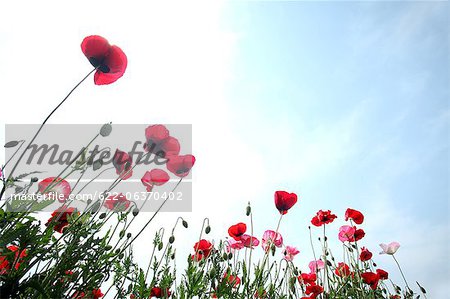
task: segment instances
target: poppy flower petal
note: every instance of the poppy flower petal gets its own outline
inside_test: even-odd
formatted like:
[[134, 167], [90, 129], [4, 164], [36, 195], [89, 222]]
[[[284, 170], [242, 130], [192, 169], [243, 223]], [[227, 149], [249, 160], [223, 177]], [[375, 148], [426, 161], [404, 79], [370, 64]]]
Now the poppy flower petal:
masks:
[[92, 35], [87, 37], [82, 41], [81, 47], [82, 51], [86, 57], [90, 60], [93, 58], [97, 59], [99, 61], [103, 60], [103, 59], [108, 53], [111, 47], [106, 39], [100, 36], [96, 35]]
[[103, 72], [101, 69], [97, 70], [94, 76], [94, 83], [97, 85], [105, 85], [110, 84], [116, 81], [121, 77], [122, 77], [126, 69], [127, 65], [127, 58], [123, 51], [119, 47], [115, 46], [111, 46], [108, 54], [103, 61], [103, 65], [107, 66], [109, 70], [108, 72]]

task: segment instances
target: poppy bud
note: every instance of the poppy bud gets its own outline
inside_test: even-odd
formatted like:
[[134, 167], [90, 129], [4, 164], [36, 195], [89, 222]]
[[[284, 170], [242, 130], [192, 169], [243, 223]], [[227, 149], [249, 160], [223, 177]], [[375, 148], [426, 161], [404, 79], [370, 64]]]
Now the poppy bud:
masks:
[[170, 258], [173, 260], [175, 259], [175, 253], [172, 253]]
[[246, 216], [249, 216], [251, 213], [251, 208], [250, 203], [249, 203], [246, 209]]
[[208, 225], [205, 230], [205, 233], [208, 234], [210, 233], [211, 229], [209, 225]]
[[134, 208], [132, 212], [133, 216], [137, 216], [139, 213], [139, 209], [138, 208]]
[[100, 131], [100, 135], [103, 137], [107, 137], [106, 136], [110, 135], [111, 131], [112, 131], [112, 127], [111, 124], [105, 124], [101, 127]]
[[332, 263], [328, 260], [326, 261], [327, 265], [331, 267], [332, 265]]
[[324, 241], [327, 241], [327, 237], [325, 235], [324, 237]]
[[163, 248], [163, 242], [160, 242], [158, 245], [158, 249], [160, 252]]
[[9, 148], [17, 146], [19, 143], [19, 141], [9, 141], [11, 142], [7, 142], [4, 146], [5, 148]]
[[231, 260], [233, 256], [234, 255], [230, 252], [228, 255], [228, 259]]
[[423, 294], [427, 294], [426, 293], [425, 287], [424, 289], [416, 280], [416, 282], [420, 289]]
[[33, 183], [38, 181], [38, 178], [36, 177], [32, 177], [31, 179], [31, 183], [32, 181]]
[[119, 234], [119, 238], [123, 238], [125, 234], [125, 230], [121, 230]]
[[124, 253], [122, 253], [119, 255], [119, 259], [123, 259], [124, 255]]
[[222, 257], [224, 259], [222, 260], [227, 260], [228, 258], [228, 257], [227, 253], [224, 253]]
[[94, 203], [91, 209], [91, 214], [93, 214], [97, 213], [101, 206], [99, 201], [98, 201]]
[[105, 251], [108, 251], [112, 249], [112, 246], [110, 245], [106, 245], [105, 247]]
[[100, 213], [99, 219], [104, 219], [106, 217], [106, 213], [102, 213], [101, 215]]
[[169, 239], [169, 243], [172, 244], [173, 244], [174, 240], [175, 242], [175, 237], [172, 235]]
[[131, 233], [127, 233], [127, 238], [131, 238], [132, 234]]
[[95, 171], [99, 169], [103, 166], [103, 162], [102, 159], [99, 159], [93, 162], [93, 170]]
[[188, 228], [188, 224], [187, 221], [183, 220], [182, 223], [182, 225], [186, 228]]

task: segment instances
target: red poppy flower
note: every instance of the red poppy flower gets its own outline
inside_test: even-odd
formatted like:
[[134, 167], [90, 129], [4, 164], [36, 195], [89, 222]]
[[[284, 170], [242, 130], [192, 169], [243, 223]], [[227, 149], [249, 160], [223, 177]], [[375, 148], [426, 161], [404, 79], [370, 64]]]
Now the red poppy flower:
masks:
[[163, 298], [163, 296], [165, 296], [169, 297], [171, 293], [168, 289], [165, 291], [165, 295], [163, 289], [159, 287], [153, 287], [151, 290], [150, 297]]
[[169, 157], [166, 165], [168, 170], [174, 174], [179, 177], [184, 177], [188, 175], [194, 164], [196, 160], [194, 156], [192, 155], [184, 155], [182, 156], [171, 156]]
[[335, 270], [335, 274], [340, 277], [345, 277], [350, 275], [351, 273], [349, 266], [347, 264], [340, 262], [339, 264], [338, 262], [338, 266]]
[[319, 210], [316, 215], [316, 216], [312, 218], [311, 223], [316, 226], [318, 227], [324, 225], [324, 224], [328, 224], [334, 221], [337, 217], [336, 215], [332, 214], [330, 210], [325, 211], [321, 210]]
[[365, 233], [363, 229], [356, 229], [354, 235], [354, 240], [355, 242], [361, 240], [365, 235]]
[[93, 297], [93, 299], [97, 299], [103, 297], [104, 295], [101, 291], [100, 289], [95, 289], [92, 291]]
[[15, 245], [8, 245], [6, 248], [12, 252], [15, 252], [15, 256], [13, 261], [12, 262], [8, 261], [7, 256], [1, 256], [0, 254], [0, 275], [3, 275], [8, 273], [11, 268], [11, 265], [14, 265], [14, 269], [18, 270], [20, 266], [23, 261], [23, 258], [27, 256], [27, 250], [25, 249], [24, 248], [21, 252], [19, 247]]
[[123, 211], [127, 210], [129, 207], [131, 203], [127, 198], [126, 196], [121, 193], [117, 194], [115, 194], [110, 196], [105, 200], [104, 205], [104, 206], [110, 210], [117, 211], [115, 212]]
[[363, 247], [361, 248], [360, 259], [362, 261], [367, 261], [371, 259], [373, 255], [367, 248]]
[[379, 278], [378, 274], [371, 272], [364, 272], [366, 273], [362, 273], [361, 276], [364, 282], [365, 283], [369, 285], [370, 285], [371, 289], [375, 290], [377, 288], [379, 280]]
[[148, 192], [152, 191], [153, 186], [159, 186], [165, 184], [170, 178], [166, 171], [165, 171], [161, 169], [152, 169], [151, 171], [147, 171], [141, 179], [141, 181], [146, 188]]
[[237, 223], [237, 224], [230, 226], [228, 230], [229, 236], [236, 240], [241, 240], [241, 236], [245, 233], [247, 228], [245, 223]]
[[256, 237], [245, 234], [243, 234], [240, 239], [244, 247], [253, 249], [252, 248], [259, 245], [260, 242]]
[[114, 45], [112, 47], [105, 38], [95, 35], [86, 37], [82, 42], [81, 47], [82, 51], [92, 65], [97, 68], [97, 69], [94, 75], [94, 83], [97, 85], [102, 85], [111, 84], [123, 76], [127, 66], [127, 57], [120, 48]]
[[378, 275], [379, 279], [383, 280], [388, 279], [388, 272], [385, 271], [381, 269], [377, 269], [376, 272]]
[[234, 288], [238, 288], [241, 282], [240, 278], [237, 276], [226, 273], [225, 273], [223, 277], [224, 279], [228, 278], [228, 283]]
[[45, 225], [47, 226], [51, 223], [53, 223], [53, 229], [58, 232], [62, 233], [64, 228], [69, 225], [68, 218], [68, 216], [73, 214], [76, 210], [75, 208], [71, 207], [67, 208], [66, 206], [61, 206], [63, 207], [59, 208], [52, 213], [51, 217], [50, 217]]
[[44, 179], [38, 183], [38, 192], [42, 193], [46, 198], [54, 200], [58, 199], [59, 202], [64, 203], [69, 196], [71, 192], [71, 188], [69, 183], [65, 179], [53, 177], [49, 177]]
[[144, 149], [147, 151], [163, 157], [173, 156], [177, 156], [180, 151], [180, 145], [177, 139], [169, 135], [169, 130], [163, 125], [151, 125], [145, 129], [146, 142], [144, 145]]
[[195, 243], [194, 247], [195, 255], [192, 256], [192, 257], [195, 261], [199, 261], [203, 259], [208, 257], [213, 249], [213, 244], [208, 241], [204, 239], [201, 239], [199, 242]]
[[131, 156], [127, 155], [129, 154], [118, 149], [116, 149], [116, 151], [113, 157], [113, 161], [112, 162], [116, 170], [116, 172], [120, 177], [123, 181], [131, 177], [133, 172], [132, 169], [132, 161], [133, 163]]
[[364, 219], [364, 215], [360, 212], [356, 210], [349, 208], [348, 208], [345, 213], [345, 221], [349, 221], [347, 220], [350, 219], [354, 221], [358, 225], [363, 223]]
[[297, 202], [297, 195], [294, 193], [289, 193], [285, 191], [276, 191], [274, 195], [275, 203], [276, 207], [282, 215], [286, 214], [289, 209]]
[[318, 276], [314, 273], [301, 273], [301, 274], [298, 278], [299, 282], [303, 284], [315, 284], [317, 277]]
[[322, 293], [324, 289], [323, 288], [322, 286], [314, 284], [315, 285], [308, 285], [306, 288], [305, 292], [306, 294], [312, 296], [309, 298], [315, 298], [320, 294]]

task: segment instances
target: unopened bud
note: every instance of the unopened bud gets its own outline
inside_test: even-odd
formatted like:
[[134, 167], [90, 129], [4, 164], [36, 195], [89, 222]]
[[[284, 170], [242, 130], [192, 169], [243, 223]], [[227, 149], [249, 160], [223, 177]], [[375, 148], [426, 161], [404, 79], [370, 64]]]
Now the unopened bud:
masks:
[[188, 224], [187, 221], [183, 220], [182, 223], [183, 227], [188, 228]]
[[208, 225], [205, 230], [205, 233], [208, 234], [210, 233], [211, 229], [212, 228]]
[[174, 243], [175, 239], [176, 238], [172, 235], [169, 239], [169, 243], [172, 244]]

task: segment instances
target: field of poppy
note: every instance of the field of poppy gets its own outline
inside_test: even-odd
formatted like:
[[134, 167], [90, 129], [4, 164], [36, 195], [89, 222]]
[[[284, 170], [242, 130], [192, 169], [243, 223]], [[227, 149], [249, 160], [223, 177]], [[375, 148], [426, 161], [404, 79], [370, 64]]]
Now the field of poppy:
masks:
[[[128, 298], [132, 299], [151, 298], [394, 298], [426, 298], [426, 291], [419, 283], [409, 284], [395, 255], [400, 247], [398, 241], [380, 245], [381, 253], [391, 257], [403, 279], [400, 283], [391, 281], [388, 272], [373, 261], [375, 248], [366, 248], [364, 241], [366, 233], [363, 228], [365, 218], [362, 212], [348, 207], [343, 215], [337, 215], [329, 210], [319, 210], [311, 219], [308, 225], [313, 254], [307, 270], [296, 265], [296, 257], [301, 251], [293, 244], [285, 244], [280, 229], [282, 221], [297, 204], [299, 196], [294, 192], [280, 190], [273, 193], [274, 214], [279, 218], [277, 226], [266, 230], [261, 237], [254, 235], [253, 211], [250, 202], [242, 213], [242, 221], [223, 229], [223, 240], [214, 240], [207, 238], [211, 230], [209, 219], [205, 219], [198, 240], [192, 246], [192, 251], [188, 257], [178, 257], [175, 229], [180, 225], [189, 230], [188, 223], [180, 216], [168, 237], [162, 229], [155, 232], [149, 265], [146, 269], [134, 259], [140, 253], [133, 251], [132, 244], [146, 230], [150, 230], [149, 225], [167, 202], [168, 198], [160, 201], [160, 205], [138, 232], [131, 232], [130, 226], [140, 214], [142, 208], [124, 193], [112, 193], [113, 189], [132, 176], [141, 159], [152, 157], [162, 161], [163, 168], [149, 169], [140, 179], [143, 188], [149, 193], [166, 184], [173, 177], [180, 182], [190, 174], [196, 159], [191, 153], [182, 153], [182, 145], [163, 124], [149, 125], [143, 133], [145, 155], [134, 161], [130, 154], [117, 148], [111, 159], [117, 179], [95, 199], [85, 201], [83, 209], [72, 206], [71, 196], [77, 186], [66, 181], [69, 172], [82, 174], [89, 168], [100, 168], [102, 163], [98, 161], [89, 163], [82, 151], [61, 173], [40, 179], [29, 173], [15, 174], [16, 170], [28, 149], [52, 115], [68, 98], [73, 91], [93, 73], [95, 85], [112, 84], [125, 74], [128, 58], [118, 46], [113, 46], [103, 37], [93, 35], [85, 38], [81, 44], [82, 52], [94, 68], [69, 93], [50, 113], [29, 143], [21, 152], [21, 142], [8, 142], [4, 147], [15, 148], [19, 155], [12, 166], [8, 160], [0, 169], [2, 183], [0, 218], [0, 298]], [[39, 200], [29, 201], [13, 201], [14, 195], [27, 195], [36, 183]], [[40, 222], [37, 213], [51, 204], [58, 205], [44, 224]], [[101, 126], [98, 136], [107, 137], [113, 128], [110, 123]], [[344, 219], [338, 231], [327, 231], [327, 224]], [[342, 249], [329, 248], [330, 237], [342, 242]], [[312, 238], [312, 230], [320, 231], [319, 247]], [[187, 258], [187, 268], [180, 269], [175, 261]]]

